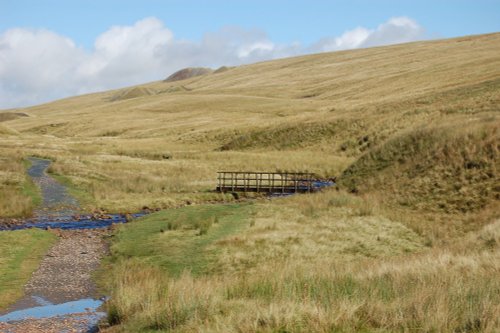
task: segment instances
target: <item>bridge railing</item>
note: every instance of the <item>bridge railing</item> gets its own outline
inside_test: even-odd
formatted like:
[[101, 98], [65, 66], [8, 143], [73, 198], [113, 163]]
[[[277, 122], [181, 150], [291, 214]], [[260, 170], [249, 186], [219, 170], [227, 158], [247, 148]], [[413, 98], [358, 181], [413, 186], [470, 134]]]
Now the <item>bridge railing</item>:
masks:
[[313, 183], [314, 177], [312, 173], [276, 172], [252, 172], [230, 171], [218, 172], [218, 178], [217, 191], [224, 192], [255, 192], [278, 193], [290, 193], [311, 192], [313, 189]]

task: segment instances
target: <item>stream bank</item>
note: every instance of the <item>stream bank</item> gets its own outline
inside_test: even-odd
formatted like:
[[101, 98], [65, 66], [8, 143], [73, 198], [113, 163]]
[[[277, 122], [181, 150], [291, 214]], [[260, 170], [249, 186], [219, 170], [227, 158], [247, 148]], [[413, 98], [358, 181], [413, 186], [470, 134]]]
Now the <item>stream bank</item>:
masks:
[[75, 332], [96, 332], [98, 322], [106, 315], [100, 309], [105, 297], [98, 294], [91, 274], [99, 267], [101, 259], [107, 254], [107, 246], [104, 238], [110, 234], [110, 226], [115, 223], [123, 223], [134, 217], [130, 215], [108, 215], [104, 216], [80, 215], [78, 201], [70, 195], [66, 188], [46, 173], [51, 161], [37, 158], [30, 158], [32, 165], [27, 172], [40, 189], [43, 199], [42, 205], [34, 213], [34, 218], [11, 225], [3, 225], [0, 232], [36, 227], [48, 230], [58, 236], [59, 240], [43, 258], [38, 269], [34, 272], [24, 289], [25, 296], [0, 314], [0, 333], [19, 333], [42, 332], [46, 333]]

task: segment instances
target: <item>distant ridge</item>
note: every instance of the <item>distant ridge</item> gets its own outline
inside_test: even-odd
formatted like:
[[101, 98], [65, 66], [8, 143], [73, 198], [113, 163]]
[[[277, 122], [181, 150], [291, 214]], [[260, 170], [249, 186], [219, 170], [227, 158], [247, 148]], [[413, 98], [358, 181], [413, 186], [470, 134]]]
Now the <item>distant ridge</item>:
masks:
[[171, 82], [183, 80], [194, 77], [209, 74], [213, 72], [213, 70], [209, 68], [199, 67], [188, 67], [190, 68], [185, 68], [178, 71], [169, 76], [168, 78], [163, 81], [166, 82]]
[[1, 112], [0, 115], [0, 122], [12, 120], [22, 117], [28, 117], [30, 116], [25, 113], [17, 112]]

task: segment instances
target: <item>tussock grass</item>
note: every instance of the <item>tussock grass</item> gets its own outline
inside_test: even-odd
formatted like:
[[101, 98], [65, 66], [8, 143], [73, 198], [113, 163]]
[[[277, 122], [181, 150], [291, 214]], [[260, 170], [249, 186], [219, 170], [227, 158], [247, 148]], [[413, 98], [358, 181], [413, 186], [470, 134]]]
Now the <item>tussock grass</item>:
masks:
[[496, 185], [500, 179], [498, 173], [500, 150], [499, 123], [489, 122], [470, 122], [466, 128], [459, 128], [452, 126], [419, 129], [390, 140], [385, 144], [363, 156], [342, 174], [342, 183], [350, 189], [357, 191], [366, 191], [393, 192], [387, 199], [403, 206], [408, 206], [424, 211], [444, 211], [448, 213], [467, 213], [481, 210], [500, 197], [500, 189]]
[[9, 127], [2, 124], [0, 124], [0, 136], [15, 136], [19, 134], [18, 132], [14, 130]]
[[[332, 192], [288, 198], [279, 203], [260, 204], [253, 218], [251, 226], [233, 237], [224, 239], [217, 243], [221, 250], [218, 260], [219, 272], [251, 272], [267, 265], [275, 266], [277, 262], [298, 261], [311, 266], [322, 265], [332, 258], [342, 263], [366, 257], [377, 258], [421, 251], [424, 247], [424, 240], [401, 222], [390, 220], [372, 210], [367, 214], [360, 214], [359, 209], [368, 205], [366, 201], [348, 194]], [[335, 203], [338, 197], [343, 201], [341, 206]]]
[[266, 129], [255, 130], [249, 133], [240, 136], [223, 145], [220, 150], [238, 150], [252, 148], [269, 148], [282, 150], [282, 149], [302, 147], [302, 148], [314, 145], [326, 141], [335, 142], [335, 138], [338, 140], [343, 137], [360, 135], [361, 120], [353, 120], [350, 122], [343, 120], [329, 123], [303, 123], [292, 125], [283, 125]]
[[113, 276], [120, 277], [111, 296], [113, 300], [108, 305], [108, 320], [113, 324], [125, 323], [124, 329], [130, 331], [153, 330], [169, 330], [181, 327], [194, 319], [203, 321], [215, 314], [214, 300], [211, 282], [204, 283], [200, 280], [196, 280], [188, 274], [184, 274], [176, 280], [170, 279], [159, 269], [134, 260], [125, 262], [114, 267]]
[[18, 151], [9, 150], [1, 155], [0, 160], [0, 217], [19, 217], [31, 215], [33, 209], [41, 200], [39, 190], [25, 174], [26, 169], [30, 164], [24, 160], [22, 153]]
[[[373, 214], [376, 222], [358, 215], [355, 209], [363, 199], [344, 193], [333, 192], [292, 198], [257, 206], [251, 216], [255, 222], [211, 244], [218, 256], [211, 264], [212, 269], [202, 275], [194, 276], [186, 272], [180, 275], [171, 275], [169, 266], [159, 266], [159, 258], [142, 254], [138, 256], [130, 252], [115, 257], [114, 271], [108, 285], [113, 292], [108, 311], [115, 326], [112, 331], [153, 331], [274, 332], [278, 331], [305, 332], [413, 331], [466, 332], [470, 331], [495, 332], [500, 326], [498, 315], [500, 298], [497, 274], [499, 268], [498, 223], [494, 222], [471, 236], [470, 242], [490, 240], [471, 251], [468, 243], [460, 247], [426, 249], [418, 236], [400, 224]], [[173, 233], [165, 239], [165, 256], [169, 257], [176, 246], [189, 247], [189, 239], [177, 244]], [[133, 229], [122, 229], [119, 235], [132, 237], [149, 228], [147, 221], [137, 221]], [[307, 212], [311, 204], [320, 212], [310, 217]], [[199, 250], [195, 256], [204, 257], [207, 253]], [[357, 243], [365, 245], [360, 248], [351, 247]], [[192, 214], [198, 215], [201, 211], [193, 209]], [[118, 245], [123, 244], [123, 238], [118, 238]], [[190, 238], [199, 237], [191, 232]], [[186, 207], [187, 212], [195, 207]]]

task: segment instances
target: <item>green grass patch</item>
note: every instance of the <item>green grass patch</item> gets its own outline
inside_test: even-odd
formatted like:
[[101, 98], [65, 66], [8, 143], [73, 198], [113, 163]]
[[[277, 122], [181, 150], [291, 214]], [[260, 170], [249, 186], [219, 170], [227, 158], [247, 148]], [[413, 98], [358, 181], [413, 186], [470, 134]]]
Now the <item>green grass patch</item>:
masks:
[[247, 220], [253, 207], [249, 205], [230, 204], [232, 205], [210, 205], [190, 206], [177, 209], [172, 209], [159, 212], [121, 227], [112, 246], [113, 260], [133, 257], [167, 270], [171, 275], [178, 276], [186, 269], [195, 275], [207, 273], [213, 269], [212, 265], [217, 255], [217, 250], [209, 246], [217, 241], [235, 233], [246, 225]]
[[56, 241], [56, 236], [48, 232], [36, 229], [31, 230], [13, 231], [6, 231], [0, 232], [0, 309], [5, 308], [17, 299], [22, 296], [23, 288], [47, 251]]
[[40, 191], [40, 189], [35, 185], [31, 179], [27, 179], [23, 184], [22, 189], [22, 194], [31, 198], [33, 204], [33, 208], [39, 206], [42, 202], [42, 197]]
[[[30, 177], [26, 177], [26, 179], [22, 185], [22, 194], [31, 198], [33, 206], [34, 207], [40, 206], [42, 202], [42, 197], [40, 189], [38, 186], [36, 186]], [[30, 168], [32, 163], [28, 160], [23, 160], [23, 164], [26, 170]]]

